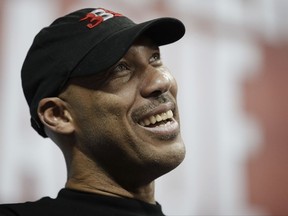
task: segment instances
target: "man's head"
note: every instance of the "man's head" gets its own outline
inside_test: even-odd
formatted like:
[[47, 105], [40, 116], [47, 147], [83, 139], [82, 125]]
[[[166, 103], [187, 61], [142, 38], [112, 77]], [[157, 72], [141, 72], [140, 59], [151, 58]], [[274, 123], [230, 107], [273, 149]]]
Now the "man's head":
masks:
[[137, 24], [121, 14], [103, 9], [97, 9], [89, 8], [76, 11], [56, 20], [49, 26], [41, 30], [35, 38], [24, 62], [21, 75], [23, 88], [26, 99], [30, 108], [31, 122], [34, 129], [42, 136], [46, 137], [42, 124], [39, 120], [37, 112], [39, 101], [43, 98], [53, 96], [57, 96], [70, 78], [86, 76], [97, 74], [106, 70], [116, 63], [120, 59], [121, 59], [137, 37], [144, 34], [151, 38], [158, 46], [174, 42], [182, 37], [185, 31], [183, 24], [178, 20], [171, 18], [163, 18]]
[[183, 160], [185, 152], [180, 133], [178, 108], [176, 103], [177, 87], [175, 80], [162, 62], [160, 56], [159, 46], [174, 42], [183, 36], [185, 29], [181, 22], [172, 18], [162, 18], [136, 25], [127, 18], [119, 14], [102, 9], [85, 9], [73, 13], [57, 20], [49, 27], [41, 31], [35, 39], [24, 64], [22, 72], [23, 89], [30, 108], [33, 127], [43, 136], [48, 136], [63, 148], [69, 143], [73, 143], [77, 149], [108, 172], [114, 178], [128, 178], [118, 180], [123, 182], [132, 181], [146, 183], [173, 169]]

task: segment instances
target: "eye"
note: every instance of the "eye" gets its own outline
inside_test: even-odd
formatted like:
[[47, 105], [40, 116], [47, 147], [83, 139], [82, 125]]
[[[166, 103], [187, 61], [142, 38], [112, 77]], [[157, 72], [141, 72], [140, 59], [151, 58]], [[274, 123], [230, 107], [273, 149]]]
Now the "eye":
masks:
[[119, 73], [129, 69], [127, 65], [128, 64], [123, 63], [125, 62], [121, 62], [119, 63], [113, 68], [113, 72], [115, 73]]
[[122, 61], [121, 61], [116, 64], [116, 65], [112, 67], [109, 74], [110, 74], [110, 79], [122, 78], [126, 77], [129, 78], [131, 76], [132, 72], [131, 68], [130, 67], [127, 63], [128, 62]]
[[149, 63], [154, 64], [161, 64], [161, 59], [160, 54], [161, 53], [157, 52], [153, 54], [149, 60]]

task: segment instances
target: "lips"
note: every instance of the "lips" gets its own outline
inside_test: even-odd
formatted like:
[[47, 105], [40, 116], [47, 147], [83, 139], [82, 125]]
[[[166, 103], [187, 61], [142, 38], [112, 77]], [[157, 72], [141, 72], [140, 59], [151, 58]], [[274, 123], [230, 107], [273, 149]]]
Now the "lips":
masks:
[[172, 140], [178, 136], [180, 132], [180, 127], [177, 116], [178, 116], [176, 103], [174, 102], [172, 98], [162, 96], [162, 97], [157, 100], [153, 101], [149, 104], [140, 107], [133, 112], [132, 116], [133, 122], [140, 126], [138, 131], [142, 134], [151, 138], [154, 138], [162, 140]]
[[149, 114], [147, 114], [142, 118], [138, 121], [138, 125], [140, 125], [142, 129], [150, 133], [150, 136], [157, 137], [162, 140], [171, 140], [177, 137], [179, 133], [180, 130], [178, 122], [174, 117], [174, 113], [175, 109], [173, 104], [166, 104], [158, 107]]

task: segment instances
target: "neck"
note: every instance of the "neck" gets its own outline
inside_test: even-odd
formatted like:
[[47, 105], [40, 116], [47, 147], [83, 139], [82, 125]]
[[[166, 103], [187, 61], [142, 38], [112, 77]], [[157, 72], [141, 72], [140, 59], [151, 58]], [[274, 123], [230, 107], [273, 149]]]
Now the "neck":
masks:
[[[116, 181], [92, 160], [85, 158], [85, 160], [73, 160], [68, 169], [68, 179], [65, 186], [67, 188], [86, 192], [100, 194], [109, 196], [130, 198], [140, 200], [148, 203], [155, 204], [154, 193], [154, 181], [146, 184], [135, 184], [135, 181], [133, 184], [125, 182], [125, 183], [122, 182], [120, 183]], [[81, 157], [86, 157], [85, 155], [81, 155]]]
[[80, 182], [74, 179], [69, 179], [66, 184], [65, 187], [67, 188], [76, 190], [86, 192], [104, 195], [109, 196], [127, 198], [136, 199], [145, 202], [149, 203], [154, 204], [156, 203], [154, 197], [154, 183], [149, 184], [149, 185], [137, 188], [138, 189], [129, 190], [119, 187], [112, 186], [107, 184], [107, 186], [105, 183], [99, 184], [99, 182], [95, 183], [95, 181], [90, 183], [84, 182]]

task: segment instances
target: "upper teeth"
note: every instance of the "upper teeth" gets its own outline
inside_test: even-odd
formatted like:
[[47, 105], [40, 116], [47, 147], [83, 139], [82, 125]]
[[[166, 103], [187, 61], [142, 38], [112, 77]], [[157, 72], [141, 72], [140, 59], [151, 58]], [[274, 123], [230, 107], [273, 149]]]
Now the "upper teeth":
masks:
[[173, 113], [172, 110], [169, 110], [169, 111], [159, 114], [151, 116], [150, 117], [145, 119], [141, 121], [140, 120], [140, 125], [145, 126], [152, 125], [150, 124], [155, 124], [156, 122], [160, 122], [165, 120], [170, 119], [173, 117]]

